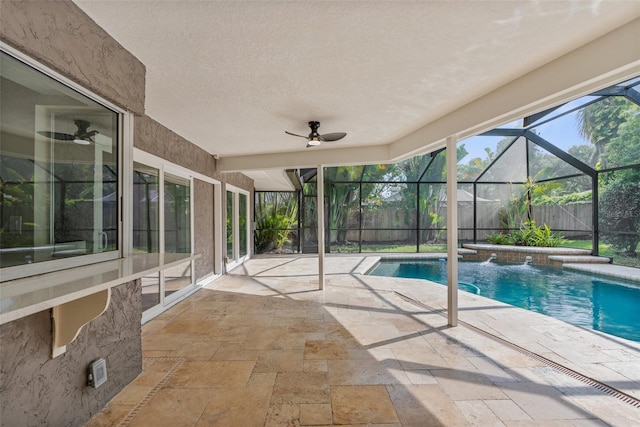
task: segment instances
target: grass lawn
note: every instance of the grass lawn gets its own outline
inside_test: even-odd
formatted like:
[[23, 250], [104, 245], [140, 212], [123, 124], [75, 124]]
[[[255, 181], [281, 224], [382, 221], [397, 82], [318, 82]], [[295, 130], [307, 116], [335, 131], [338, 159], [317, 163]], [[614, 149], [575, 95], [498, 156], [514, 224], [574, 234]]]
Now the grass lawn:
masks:
[[[416, 245], [383, 243], [381, 244], [362, 244], [362, 253], [416, 253]], [[447, 247], [446, 242], [442, 244], [432, 244], [428, 245], [424, 244], [420, 244], [420, 253], [447, 253]], [[359, 248], [357, 244], [343, 245], [331, 244], [331, 253], [357, 253]]]
[[[640, 267], [640, 258], [634, 258], [622, 255], [619, 254], [615, 248], [608, 244], [600, 242], [599, 247], [599, 256], [609, 257], [613, 259], [613, 263], [619, 265], [624, 265], [634, 267]], [[565, 243], [561, 246], [567, 247], [592, 250], [592, 240], [565, 240]]]

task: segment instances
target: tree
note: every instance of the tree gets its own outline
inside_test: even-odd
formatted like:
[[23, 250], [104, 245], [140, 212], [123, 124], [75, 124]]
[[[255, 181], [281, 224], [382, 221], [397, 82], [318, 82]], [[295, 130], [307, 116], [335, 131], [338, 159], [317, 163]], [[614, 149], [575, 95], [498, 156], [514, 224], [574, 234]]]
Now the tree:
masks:
[[359, 185], [363, 180], [373, 181], [380, 180], [388, 171], [388, 165], [370, 165], [366, 166], [350, 166], [332, 167], [325, 170], [325, 191], [329, 204], [329, 227], [331, 231], [330, 241], [345, 243], [350, 219], [359, 218], [360, 212], [360, 200], [366, 200], [372, 196], [378, 188], [373, 185]]
[[[618, 167], [636, 165], [640, 165], [640, 106], [635, 106], [635, 108], [629, 108], [632, 113], [630, 118], [619, 126], [617, 137], [611, 140], [607, 147], [607, 151], [606, 156], [611, 167]], [[615, 175], [628, 181], [634, 181], [638, 182], [640, 179], [640, 168], [639, 167], [617, 171]]]
[[[609, 183], [600, 193], [601, 208], [600, 217], [602, 240], [612, 244], [616, 247], [623, 249], [625, 255], [633, 257], [637, 257], [637, 247], [640, 240], [640, 182], [637, 181], [633, 182], [618, 178]], [[609, 231], [616, 233], [607, 233]]]
[[289, 192], [260, 192], [256, 194], [256, 222], [255, 241], [257, 253], [263, 253], [272, 250], [281, 250], [285, 244], [290, 241], [289, 236], [296, 231], [293, 227], [297, 226], [298, 202], [297, 193]]
[[581, 135], [588, 139], [595, 147], [591, 163], [597, 165], [601, 169], [606, 169], [608, 165], [606, 153], [606, 145], [615, 138], [617, 137], [620, 126], [628, 120], [633, 112], [635, 105], [622, 96], [611, 96], [589, 105], [578, 111], [578, 124]]
[[627, 121], [619, 126], [618, 134], [607, 146], [607, 157], [611, 166], [636, 166], [611, 172], [602, 181], [602, 186], [600, 190], [600, 218], [603, 241], [610, 243], [624, 251], [626, 255], [636, 257], [638, 244], [640, 240], [640, 168], [636, 167], [640, 163], [640, 108], [636, 108], [636, 113]]
[[636, 257], [638, 244], [640, 240], [640, 170], [637, 166], [640, 162], [640, 107], [621, 95], [604, 99], [580, 110], [578, 117], [581, 133], [591, 141], [595, 148], [593, 161], [597, 161], [596, 167], [602, 171], [610, 167], [618, 167], [633, 166], [625, 169], [611, 171], [601, 175], [599, 193], [599, 207], [600, 229], [603, 240], [624, 251], [626, 255]]

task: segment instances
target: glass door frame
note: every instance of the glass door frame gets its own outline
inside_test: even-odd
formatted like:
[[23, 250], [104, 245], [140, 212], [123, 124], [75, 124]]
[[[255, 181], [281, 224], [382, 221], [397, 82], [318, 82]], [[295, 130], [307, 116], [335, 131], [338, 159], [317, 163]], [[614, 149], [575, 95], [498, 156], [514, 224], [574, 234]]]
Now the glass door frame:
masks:
[[[225, 270], [229, 271], [246, 261], [251, 255], [251, 242], [252, 238], [251, 229], [251, 218], [250, 214], [251, 208], [251, 192], [226, 183], [225, 194], [225, 217], [228, 210], [226, 205], [227, 197], [227, 193], [233, 193], [233, 215], [232, 219], [233, 229], [232, 234], [233, 258], [228, 257], [226, 236], [227, 232], [226, 221], [225, 224], [225, 237], [223, 250], [225, 254]], [[245, 223], [246, 233], [245, 232], [247, 253], [240, 257], [240, 217], [239, 204], [240, 193], [246, 197], [246, 219]]]
[[[193, 172], [187, 169], [134, 147], [131, 165], [131, 177], [133, 174], [133, 161], [158, 170], [158, 181], [159, 197], [158, 208], [159, 222], [158, 226], [159, 232], [159, 253], [165, 253], [165, 224], [164, 211], [165, 193], [164, 189], [165, 179], [165, 174], [169, 174], [178, 177], [186, 179], [189, 181], [190, 204], [189, 208], [190, 234], [190, 253], [193, 254], [194, 248], [194, 179]], [[195, 283], [194, 274], [194, 260], [189, 261], [191, 273], [191, 280], [190, 284], [168, 296], [165, 296], [165, 272], [161, 270], [159, 273], [159, 302], [154, 306], [144, 311], [142, 317], [142, 324], [160, 314], [173, 305], [197, 290], [200, 287]], [[131, 251], [134, 243], [130, 242], [129, 246]], [[133, 213], [134, 204], [132, 199], [132, 204], [131, 208]], [[132, 229], [128, 231], [132, 235]]]

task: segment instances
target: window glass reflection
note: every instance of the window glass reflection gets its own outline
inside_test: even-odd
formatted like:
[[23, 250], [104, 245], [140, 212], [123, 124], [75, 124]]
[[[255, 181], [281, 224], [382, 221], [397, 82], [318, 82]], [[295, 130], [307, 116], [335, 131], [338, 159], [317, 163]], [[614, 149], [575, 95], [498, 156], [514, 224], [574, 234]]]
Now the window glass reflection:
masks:
[[[133, 249], [134, 253], [159, 253], [159, 170], [140, 163], [134, 162], [133, 173]], [[160, 303], [160, 273], [154, 273], [141, 278], [142, 292], [142, 307], [143, 311], [155, 306]]]
[[247, 222], [248, 218], [247, 211], [247, 196], [244, 194], [239, 194], [239, 220], [239, 253], [240, 257], [246, 256], [248, 252], [247, 243]]
[[190, 180], [169, 174], [165, 174], [164, 181], [164, 220], [165, 252], [170, 253], [191, 253], [190, 207]]
[[234, 193], [227, 191], [226, 204], [226, 227], [227, 257], [229, 261], [233, 260], [235, 259], [234, 252], [233, 229], [234, 229]]
[[0, 135], [0, 232], [1, 268], [118, 250], [118, 209], [117, 114], [112, 111], [5, 54], [0, 52]]

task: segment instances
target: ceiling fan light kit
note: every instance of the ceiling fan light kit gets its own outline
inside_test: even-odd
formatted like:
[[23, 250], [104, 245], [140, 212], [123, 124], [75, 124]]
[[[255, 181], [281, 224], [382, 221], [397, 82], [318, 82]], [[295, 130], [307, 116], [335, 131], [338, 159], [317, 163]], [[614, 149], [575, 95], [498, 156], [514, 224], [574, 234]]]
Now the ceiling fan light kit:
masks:
[[347, 133], [341, 132], [333, 133], [321, 135], [317, 132], [321, 122], [315, 121], [309, 121], [308, 124], [311, 130], [310, 134], [307, 136], [300, 135], [285, 131], [285, 133], [290, 135], [299, 137], [307, 139], [307, 148], [321, 145], [322, 142], [330, 142], [337, 141], [345, 137]]
[[72, 141], [76, 144], [81, 145], [90, 145], [93, 141], [85, 139], [77, 138], [76, 138]]

